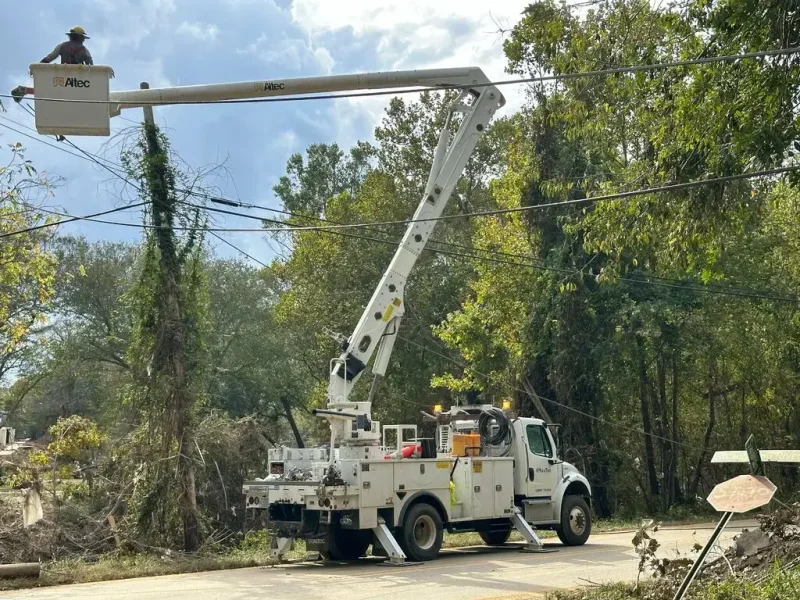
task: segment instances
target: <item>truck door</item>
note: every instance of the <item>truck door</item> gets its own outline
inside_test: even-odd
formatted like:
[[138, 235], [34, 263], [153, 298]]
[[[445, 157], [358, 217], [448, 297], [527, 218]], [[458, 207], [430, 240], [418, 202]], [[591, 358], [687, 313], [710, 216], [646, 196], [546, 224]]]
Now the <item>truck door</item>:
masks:
[[558, 480], [560, 466], [555, 459], [555, 451], [547, 430], [543, 425], [535, 424], [527, 424], [526, 428], [527, 450], [527, 497], [534, 499], [552, 498]]

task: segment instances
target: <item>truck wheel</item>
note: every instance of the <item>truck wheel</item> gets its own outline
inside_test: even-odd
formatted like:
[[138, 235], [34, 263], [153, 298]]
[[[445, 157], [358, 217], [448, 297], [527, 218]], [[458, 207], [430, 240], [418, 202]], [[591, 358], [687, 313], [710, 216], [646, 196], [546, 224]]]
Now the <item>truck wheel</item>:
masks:
[[557, 534], [562, 543], [567, 546], [580, 546], [584, 544], [590, 536], [591, 530], [591, 516], [588, 504], [581, 496], [569, 495], [564, 498], [562, 503], [561, 518], [560, 524], [556, 529]]
[[511, 529], [507, 529], [504, 530], [478, 531], [479, 535], [485, 544], [489, 546], [503, 546], [508, 540], [511, 533]]
[[441, 517], [435, 508], [423, 501], [409, 508], [404, 520], [398, 541], [407, 557], [413, 561], [428, 561], [436, 558], [441, 548], [443, 537], [443, 529]]
[[356, 560], [365, 555], [368, 548], [372, 541], [372, 532], [369, 530], [349, 530], [336, 527], [331, 530], [330, 535], [328, 554], [331, 559], [336, 560], [349, 561]]

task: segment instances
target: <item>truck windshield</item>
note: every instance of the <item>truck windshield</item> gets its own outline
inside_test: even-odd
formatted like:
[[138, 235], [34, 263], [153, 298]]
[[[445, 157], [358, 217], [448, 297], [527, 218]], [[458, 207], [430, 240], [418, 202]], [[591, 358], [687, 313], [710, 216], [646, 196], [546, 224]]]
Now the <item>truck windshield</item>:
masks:
[[530, 449], [532, 453], [549, 458], [552, 457], [552, 448], [543, 426], [537, 425], [528, 425], [526, 429], [527, 437]]

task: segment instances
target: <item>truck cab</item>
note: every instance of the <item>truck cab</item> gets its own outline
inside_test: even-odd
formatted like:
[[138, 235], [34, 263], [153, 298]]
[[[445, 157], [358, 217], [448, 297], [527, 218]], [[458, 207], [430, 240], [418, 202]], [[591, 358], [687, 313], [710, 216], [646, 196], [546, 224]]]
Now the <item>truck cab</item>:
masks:
[[[515, 503], [521, 510], [526, 521], [536, 528], [556, 530], [561, 541], [567, 545], [583, 545], [591, 533], [591, 487], [585, 476], [573, 465], [561, 459], [559, 455], [560, 448], [549, 425], [541, 419], [526, 417], [511, 418], [511, 442], [509, 448], [483, 448], [482, 452], [491, 456], [504, 455], [514, 457], [514, 491]], [[460, 435], [478, 435], [478, 415], [492, 405], [467, 405], [453, 408], [444, 414], [437, 410], [436, 419], [440, 421], [437, 433], [438, 449], [440, 453], [453, 453], [453, 438]], [[503, 536], [493, 536], [496, 541]]]
[[590, 533], [591, 525], [590, 509], [591, 489], [587, 479], [571, 464], [559, 458], [557, 445], [550, 429], [543, 420], [532, 418], [518, 418], [512, 422], [515, 460], [514, 481], [516, 502], [521, 506], [526, 521], [541, 529], [555, 529], [562, 542], [568, 545], [579, 545], [585, 542]]

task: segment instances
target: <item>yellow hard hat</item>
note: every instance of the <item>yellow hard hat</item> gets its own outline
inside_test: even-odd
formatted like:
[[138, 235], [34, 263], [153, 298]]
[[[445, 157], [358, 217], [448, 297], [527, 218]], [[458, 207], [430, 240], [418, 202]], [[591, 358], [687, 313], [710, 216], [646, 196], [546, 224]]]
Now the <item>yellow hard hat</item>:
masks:
[[88, 37], [83, 27], [77, 26], [70, 29], [70, 31], [66, 34], [69, 35], [79, 35], [85, 38], [89, 39], [89, 35]]

